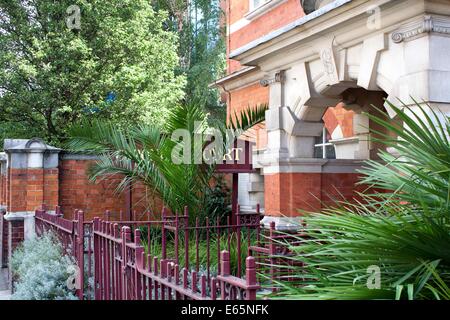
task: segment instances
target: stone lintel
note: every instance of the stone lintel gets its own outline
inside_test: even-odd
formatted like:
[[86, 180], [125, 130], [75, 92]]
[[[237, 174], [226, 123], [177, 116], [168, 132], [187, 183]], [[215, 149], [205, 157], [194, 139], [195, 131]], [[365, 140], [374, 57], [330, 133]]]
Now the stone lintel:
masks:
[[277, 162], [266, 162], [262, 170], [264, 175], [268, 174], [289, 173], [356, 173], [358, 169], [361, 169], [364, 163], [364, 160], [356, 159], [328, 159], [294, 158], [290, 158]]

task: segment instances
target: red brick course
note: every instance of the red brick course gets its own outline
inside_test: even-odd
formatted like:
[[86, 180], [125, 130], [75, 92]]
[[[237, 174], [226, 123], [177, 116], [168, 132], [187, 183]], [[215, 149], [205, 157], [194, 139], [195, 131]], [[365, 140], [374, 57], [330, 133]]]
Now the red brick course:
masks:
[[[257, 18], [253, 19], [248, 25], [232, 33], [227, 41], [227, 45], [228, 53], [240, 47], [290, 23], [303, 16], [304, 16], [304, 12], [300, 4], [300, 0], [288, 0]], [[244, 18], [244, 17], [249, 11], [249, 0], [229, 0], [229, 5], [226, 6], [227, 23], [231, 25]], [[229, 67], [228, 72], [231, 73], [240, 69], [240, 65], [237, 61], [229, 60]]]
[[11, 248], [11, 252], [13, 252], [15, 248], [17, 248], [18, 245], [23, 242], [24, 238], [24, 224], [23, 220], [13, 220], [8, 222], [9, 226], [9, 231], [11, 235], [11, 236], [7, 238], [9, 239]]
[[265, 175], [265, 214], [272, 216], [286, 216], [290, 217], [299, 216], [307, 212], [316, 212], [327, 206], [333, 206], [337, 204], [336, 201], [351, 200], [356, 199], [356, 191], [362, 191], [365, 187], [356, 187], [359, 177], [358, 173], [280, 173], [276, 174]]
[[[85, 211], [85, 220], [90, 220], [97, 216], [102, 218], [106, 210], [110, 210], [115, 219], [120, 218], [119, 211], [126, 212], [126, 201], [125, 192], [117, 193], [116, 189], [122, 177], [117, 176], [94, 182], [89, 181], [88, 174], [89, 167], [95, 162], [92, 160], [60, 160], [59, 183], [59, 204], [65, 216], [71, 217], [75, 209], [79, 209]], [[137, 184], [132, 188], [132, 208], [139, 214], [147, 210], [160, 212], [162, 205], [161, 201], [150, 191], [143, 185]]]

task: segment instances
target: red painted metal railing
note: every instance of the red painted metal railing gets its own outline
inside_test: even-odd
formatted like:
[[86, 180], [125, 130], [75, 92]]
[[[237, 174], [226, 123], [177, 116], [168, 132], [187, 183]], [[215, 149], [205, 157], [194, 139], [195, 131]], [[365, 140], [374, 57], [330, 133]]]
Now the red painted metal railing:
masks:
[[246, 257], [246, 280], [230, 275], [230, 267], [229, 252], [221, 251], [221, 270], [219, 276], [211, 278], [208, 283], [206, 274], [199, 275], [197, 271], [190, 271], [186, 268], [181, 269], [175, 261], [146, 254], [144, 248], [141, 244], [141, 233], [139, 229], [134, 230], [134, 241], [131, 240], [131, 228], [125, 226], [119, 231], [119, 224], [102, 221], [94, 219], [94, 244], [95, 274], [94, 281], [96, 289], [95, 294], [95, 300], [173, 300], [188, 299], [197, 300], [208, 299], [215, 300], [219, 298], [225, 300], [256, 300], [256, 292], [260, 288], [256, 281], [256, 272], [255, 261], [253, 257]]
[[[67, 253], [74, 257], [80, 270], [80, 288], [76, 292], [80, 299], [215, 299], [254, 299], [259, 286], [256, 279], [257, 273], [255, 259], [249, 255], [251, 244], [260, 242], [259, 211], [253, 218], [251, 215], [239, 216], [236, 226], [229, 223], [222, 225], [219, 220], [212, 224], [207, 218], [204, 225], [200, 225], [197, 218], [194, 226], [189, 226], [189, 216], [187, 207], [182, 215], [169, 215], [164, 208], [160, 221], [107, 221], [97, 218], [92, 222], [84, 221], [82, 211], [75, 210], [72, 221], [64, 218], [57, 206], [55, 215], [42, 210], [36, 210], [36, 230], [38, 235], [50, 229], [57, 234]], [[151, 243], [155, 240], [160, 251], [154, 252]], [[107, 211], [103, 216], [105, 220], [110, 220], [112, 215]], [[141, 229], [147, 233], [142, 237]], [[200, 254], [200, 248], [207, 251]], [[145, 216], [150, 219], [150, 213]], [[245, 280], [241, 278], [245, 273]]]
[[80, 270], [78, 277], [78, 284], [77, 295], [80, 300], [84, 298], [84, 275], [85, 244], [84, 246], [85, 238], [85, 229], [84, 216], [82, 211], [77, 212], [76, 220], [70, 220], [64, 219], [60, 213], [59, 207], [57, 207], [55, 214], [46, 213], [45, 209], [35, 211], [35, 218], [36, 232], [38, 236], [43, 234], [46, 230], [52, 230], [57, 235], [63, 246], [67, 254], [71, 255], [75, 260]]

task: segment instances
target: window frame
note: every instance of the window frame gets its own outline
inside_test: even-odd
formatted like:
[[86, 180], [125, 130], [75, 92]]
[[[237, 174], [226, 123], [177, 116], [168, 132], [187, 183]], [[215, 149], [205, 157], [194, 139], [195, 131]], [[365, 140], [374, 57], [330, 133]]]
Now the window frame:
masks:
[[[253, 11], [253, 10], [257, 9], [267, 3], [273, 0], [248, 0], [250, 1], [249, 12]], [[260, 1], [262, 3], [260, 4], [256, 6], [255, 7], [255, 3], [256, 1]]]
[[251, 20], [255, 19], [268, 12], [279, 5], [287, 1], [288, 0], [259, 0], [261, 1], [265, 1], [256, 7], [254, 6], [256, 0], [249, 0], [249, 10], [245, 17], [247, 20]]

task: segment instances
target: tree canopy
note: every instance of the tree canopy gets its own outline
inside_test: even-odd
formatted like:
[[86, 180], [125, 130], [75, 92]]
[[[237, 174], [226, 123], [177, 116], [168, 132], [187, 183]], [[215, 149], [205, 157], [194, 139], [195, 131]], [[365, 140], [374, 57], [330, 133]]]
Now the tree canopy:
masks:
[[69, 125], [83, 118], [104, 118], [114, 120], [119, 126], [131, 123], [159, 124], [164, 121], [168, 109], [177, 104], [184, 95], [186, 77], [175, 69], [179, 66], [178, 49], [178, 36], [172, 29], [167, 27], [168, 13], [163, 10], [155, 10], [150, 0], [0, 0], [0, 120], [2, 127], [0, 134], [23, 138], [38, 135], [55, 144], [65, 138], [65, 131]]
[[156, 10], [165, 10], [169, 13], [168, 26], [179, 35], [180, 39], [179, 43], [178, 52], [180, 59], [179, 72], [186, 74], [187, 78], [186, 93], [186, 101], [204, 106], [207, 111], [211, 113], [216, 117], [225, 116], [225, 111], [217, 89], [209, 88], [209, 84], [224, 74], [226, 66], [226, 54], [224, 38], [224, 28], [223, 21], [224, 13], [220, 5], [221, 0], [153, 0], [153, 4]]

